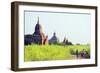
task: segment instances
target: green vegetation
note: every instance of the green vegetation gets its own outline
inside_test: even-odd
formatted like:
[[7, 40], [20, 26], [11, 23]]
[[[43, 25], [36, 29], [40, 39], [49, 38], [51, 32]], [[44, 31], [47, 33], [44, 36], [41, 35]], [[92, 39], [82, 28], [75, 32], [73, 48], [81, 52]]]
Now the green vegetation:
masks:
[[69, 49], [70, 47], [70, 53], [74, 55], [76, 50], [78, 50], [79, 54], [83, 49], [86, 51], [90, 54], [90, 45], [74, 45], [72, 46], [68, 46]]
[[50, 60], [64, 60], [73, 59], [72, 55], [74, 54], [77, 49], [78, 49], [79, 52], [83, 50], [81, 49], [84, 49], [89, 52], [87, 53], [90, 53], [90, 46], [88, 45], [71, 45], [67, 46], [69, 45], [64, 46], [58, 45], [39, 45], [31, 44], [33, 45], [29, 45], [25, 46], [25, 54], [24, 52], [25, 56], [24, 57], [25, 61], [42, 61], [47, 60], [45, 61]]

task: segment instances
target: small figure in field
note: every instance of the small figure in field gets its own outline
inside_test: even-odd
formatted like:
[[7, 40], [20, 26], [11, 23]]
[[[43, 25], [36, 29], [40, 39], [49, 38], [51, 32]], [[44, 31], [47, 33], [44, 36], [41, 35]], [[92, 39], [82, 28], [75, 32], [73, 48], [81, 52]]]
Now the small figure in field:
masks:
[[78, 58], [79, 53], [77, 48], [76, 53], [76, 58]]
[[84, 58], [86, 57], [86, 52], [84, 48], [81, 52], [81, 57]]

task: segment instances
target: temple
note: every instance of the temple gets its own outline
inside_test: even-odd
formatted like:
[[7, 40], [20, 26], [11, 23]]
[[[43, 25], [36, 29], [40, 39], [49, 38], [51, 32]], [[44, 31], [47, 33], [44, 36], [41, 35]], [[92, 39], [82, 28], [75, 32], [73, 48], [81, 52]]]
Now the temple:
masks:
[[49, 44], [56, 44], [60, 41], [59, 40], [57, 37], [55, 32], [54, 31], [52, 38], [49, 40]]
[[35, 32], [33, 34], [33, 40], [35, 44], [47, 44], [48, 42], [48, 36], [45, 36], [45, 35], [42, 30], [42, 27], [39, 22], [39, 16], [38, 19], [37, 23], [35, 27]]
[[62, 43], [65, 45], [74, 45], [72, 43], [68, 41], [68, 37], [67, 40], [65, 36], [64, 39]]
[[24, 44], [26, 45], [34, 43], [35, 44], [40, 44], [41, 45], [48, 44], [48, 36], [45, 36], [45, 35], [42, 30], [42, 27], [39, 22], [39, 16], [38, 19], [37, 24], [36, 24], [34, 33], [32, 35], [30, 34], [24, 36]]

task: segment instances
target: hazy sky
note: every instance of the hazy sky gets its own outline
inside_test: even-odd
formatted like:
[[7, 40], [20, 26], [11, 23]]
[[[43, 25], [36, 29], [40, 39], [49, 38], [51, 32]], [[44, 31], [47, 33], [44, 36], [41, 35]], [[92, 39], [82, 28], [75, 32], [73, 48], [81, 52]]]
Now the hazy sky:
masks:
[[32, 34], [34, 33], [36, 22], [37, 24], [38, 17], [39, 15], [39, 23], [42, 25], [43, 31], [45, 34], [46, 35], [48, 35], [49, 40], [53, 35], [54, 32], [56, 32], [56, 36], [59, 38], [60, 42], [62, 42], [64, 38], [64, 37], [69, 38], [67, 39], [73, 43], [79, 43], [83, 44], [86, 43], [90, 43], [90, 41], [91, 33], [90, 35], [91, 29], [90, 16], [92, 15], [88, 14], [78, 13], [74, 13], [66, 12], [68, 13], [52, 12], [41, 12], [37, 11], [39, 12], [35, 11], [24, 11], [25, 18], [24, 23], [26, 24], [24, 24], [25, 26], [24, 31], [25, 29], [24, 33], [25, 32], [24, 34]]

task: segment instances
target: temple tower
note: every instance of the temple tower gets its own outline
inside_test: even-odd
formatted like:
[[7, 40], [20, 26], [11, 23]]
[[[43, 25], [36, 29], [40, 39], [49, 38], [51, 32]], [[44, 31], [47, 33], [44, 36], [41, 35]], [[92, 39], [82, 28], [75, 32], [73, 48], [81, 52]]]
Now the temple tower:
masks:
[[37, 23], [35, 27], [35, 32], [33, 34], [33, 39], [35, 44], [46, 44], [46, 43], [48, 39], [47, 35], [46, 37], [42, 30], [42, 27], [39, 22], [39, 16], [38, 19]]

